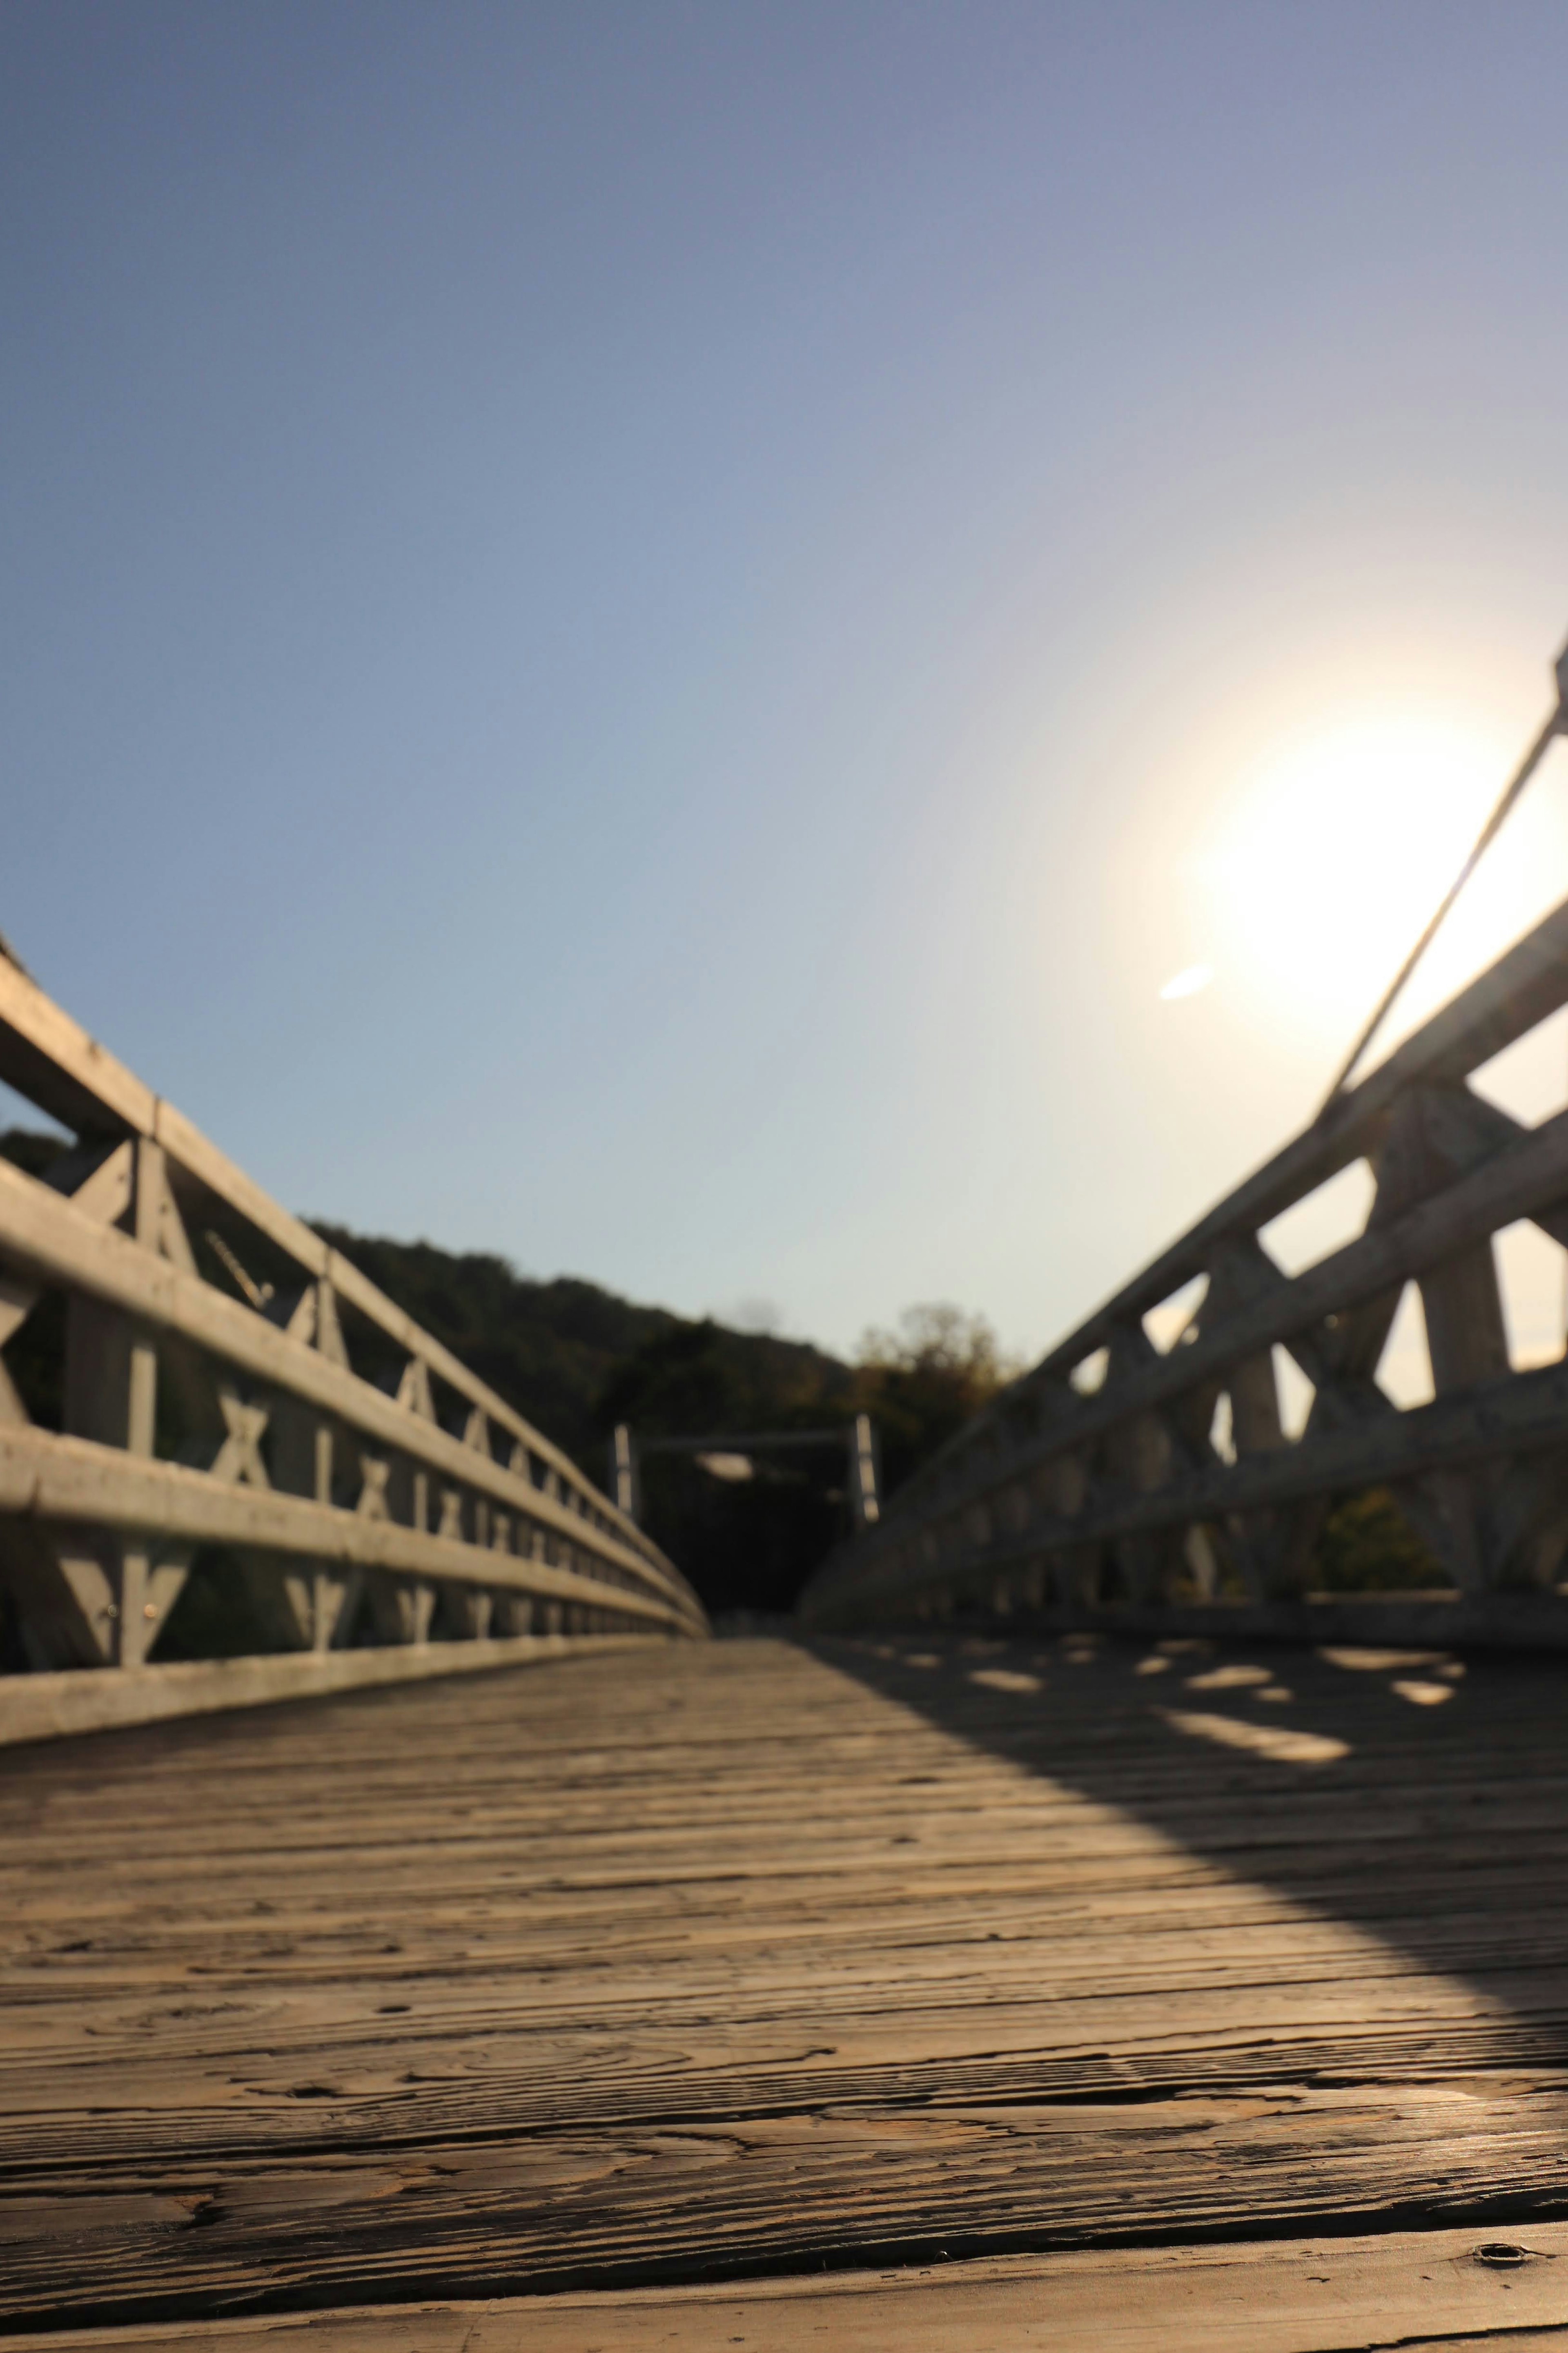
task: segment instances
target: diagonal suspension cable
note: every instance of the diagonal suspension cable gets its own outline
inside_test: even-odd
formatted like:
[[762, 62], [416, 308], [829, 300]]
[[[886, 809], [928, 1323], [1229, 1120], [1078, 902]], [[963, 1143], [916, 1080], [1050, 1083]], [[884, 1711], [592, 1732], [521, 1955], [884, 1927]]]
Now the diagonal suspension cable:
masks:
[[1561, 699], [1504, 789], [1451, 884], [1338, 1071], [1315, 1117], [1321, 1121], [1336, 1102], [1484, 853], [1536, 770], [1555, 735], [1568, 731], [1568, 649], [1566, 646], [1555, 667]]

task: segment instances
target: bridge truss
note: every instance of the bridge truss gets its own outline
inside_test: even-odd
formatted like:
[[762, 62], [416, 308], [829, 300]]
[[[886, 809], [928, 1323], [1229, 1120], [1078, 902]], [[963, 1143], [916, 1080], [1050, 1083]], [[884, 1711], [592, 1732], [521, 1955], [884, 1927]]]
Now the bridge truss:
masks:
[[[310, 1229], [281, 1208], [183, 1117], [98, 1045], [7, 956], [0, 954], [0, 1079], [68, 1134], [40, 1176], [0, 1157], [0, 1348], [40, 1337], [57, 1428], [47, 1427], [0, 1354], [0, 1578], [27, 1672], [0, 1676], [0, 1737], [521, 1659], [578, 1642], [705, 1632], [701, 1606], [670, 1561], [567, 1458]], [[151, 1654], [203, 1551], [238, 1586], [271, 1647], [262, 1658], [155, 1668]]]
[[[1568, 1361], [1521, 1369], [1511, 1363], [1492, 1238], [1521, 1219], [1568, 1245], [1568, 1111], [1527, 1127], [1471, 1086], [1472, 1074], [1568, 1004], [1568, 902], [1563, 903], [1354, 1087], [1340, 1087], [1306, 1128], [1007, 1390], [885, 1505], [882, 1518], [828, 1561], [802, 1604], [812, 1623], [838, 1627], [968, 1609], [1150, 1609], [1239, 1594], [1258, 1606], [1300, 1602], [1312, 1581], [1315, 1540], [1337, 1500], [1386, 1488], [1476, 1621], [1508, 1618], [1507, 1595], [1552, 1593], [1568, 1547]], [[1373, 1177], [1371, 1206], [1359, 1236], [1293, 1277], [1269, 1254], [1260, 1230], [1359, 1161]], [[1413, 1282], [1424, 1313], [1433, 1401], [1401, 1410], [1375, 1377], [1403, 1298]], [[1311, 1407], [1296, 1436], [1282, 1413], [1280, 1353], [1310, 1385]], [[1150, 1336], [1156, 1312], [1194, 1283], [1199, 1301], [1164, 1350]], [[1561, 702], [1477, 845], [1482, 848], [1565, 717]], [[1540, 1608], [1511, 1612], [1514, 1626], [1542, 1623]]]

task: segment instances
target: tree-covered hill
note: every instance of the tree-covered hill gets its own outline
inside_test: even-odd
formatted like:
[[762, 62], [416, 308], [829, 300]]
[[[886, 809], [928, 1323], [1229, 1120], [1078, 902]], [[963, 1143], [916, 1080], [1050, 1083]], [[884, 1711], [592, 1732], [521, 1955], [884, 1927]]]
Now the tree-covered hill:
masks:
[[608, 1435], [616, 1420], [630, 1419], [651, 1431], [749, 1426], [758, 1414], [770, 1428], [799, 1409], [818, 1410], [828, 1397], [847, 1394], [850, 1367], [808, 1345], [683, 1318], [667, 1309], [632, 1303], [581, 1277], [540, 1280], [519, 1273], [504, 1258], [488, 1253], [452, 1254], [426, 1241], [403, 1242], [318, 1221], [318, 1231], [518, 1409], [602, 1481]]

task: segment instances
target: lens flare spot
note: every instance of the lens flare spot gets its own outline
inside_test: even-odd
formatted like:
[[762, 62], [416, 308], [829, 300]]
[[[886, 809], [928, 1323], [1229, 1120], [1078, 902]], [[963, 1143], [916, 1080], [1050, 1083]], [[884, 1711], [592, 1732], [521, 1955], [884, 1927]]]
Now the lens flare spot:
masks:
[[1192, 997], [1207, 987], [1215, 977], [1213, 968], [1206, 964], [1199, 963], [1184, 968], [1166, 982], [1158, 992], [1161, 1001], [1170, 1002]]

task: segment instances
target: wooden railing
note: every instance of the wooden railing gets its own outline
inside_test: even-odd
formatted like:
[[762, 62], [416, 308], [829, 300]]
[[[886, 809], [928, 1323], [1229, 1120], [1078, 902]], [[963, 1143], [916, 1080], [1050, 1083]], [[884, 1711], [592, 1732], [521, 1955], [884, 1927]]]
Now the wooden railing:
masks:
[[[883, 1520], [830, 1559], [804, 1599], [807, 1620], [837, 1627], [965, 1609], [1141, 1607], [1241, 1593], [1259, 1604], [1300, 1598], [1312, 1583], [1315, 1542], [1336, 1499], [1385, 1488], [1427, 1546], [1441, 1581], [1470, 1599], [1553, 1588], [1568, 1537], [1568, 1362], [1516, 1369], [1510, 1360], [1492, 1237], [1521, 1219], [1568, 1244], [1568, 1111], [1525, 1127], [1467, 1084], [1470, 1075], [1568, 1002], [1568, 903], [1564, 904], [1136, 1277], [885, 1502]], [[1369, 1164], [1376, 1187], [1360, 1236], [1290, 1277], [1259, 1240], [1260, 1230], [1358, 1160]], [[1400, 1410], [1374, 1378], [1406, 1285], [1415, 1282], [1424, 1313], [1433, 1401]], [[1310, 1388], [1310, 1408], [1297, 1436], [1286, 1433], [1278, 1352], [1284, 1351]], [[1163, 1351], [1145, 1321], [1201, 1277], [1201, 1297]]]
[[[38, 1676], [143, 1670], [203, 1547], [279, 1653], [319, 1667], [291, 1677], [228, 1677], [249, 1695], [396, 1674], [450, 1667], [580, 1640], [705, 1632], [701, 1607], [668, 1559], [567, 1458], [312, 1230], [283, 1209], [50, 1001], [12, 960], [0, 955], [0, 1079], [69, 1134], [41, 1177], [0, 1159], [0, 1580], [10, 1603], [13, 1663], [34, 1670], [0, 1677], [0, 1735], [7, 1714], [33, 1722]], [[43, 1427], [37, 1364], [60, 1428]]]

